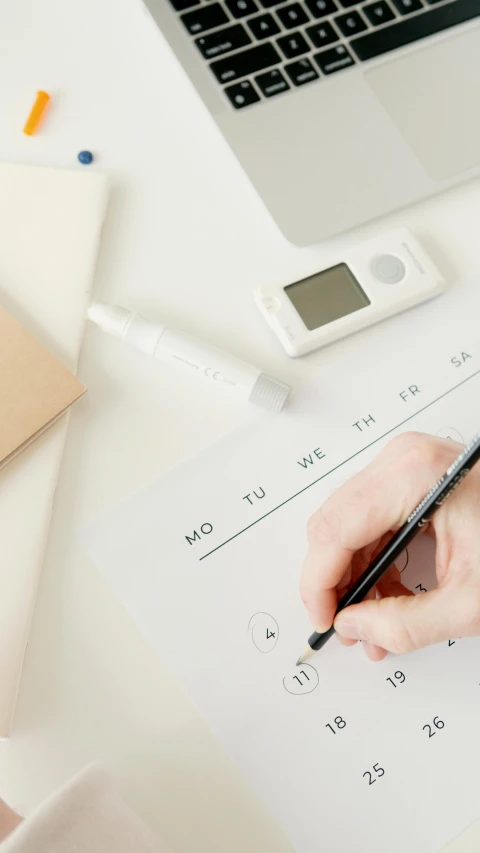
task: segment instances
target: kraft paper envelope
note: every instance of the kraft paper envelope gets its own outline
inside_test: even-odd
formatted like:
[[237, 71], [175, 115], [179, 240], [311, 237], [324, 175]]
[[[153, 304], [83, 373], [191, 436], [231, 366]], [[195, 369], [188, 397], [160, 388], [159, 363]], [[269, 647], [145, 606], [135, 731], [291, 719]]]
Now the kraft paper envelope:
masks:
[[85, 387], [16, 320], [0, 306], [0, 468], [8, 462], [53, 423], [74, 402], [86, 391]]

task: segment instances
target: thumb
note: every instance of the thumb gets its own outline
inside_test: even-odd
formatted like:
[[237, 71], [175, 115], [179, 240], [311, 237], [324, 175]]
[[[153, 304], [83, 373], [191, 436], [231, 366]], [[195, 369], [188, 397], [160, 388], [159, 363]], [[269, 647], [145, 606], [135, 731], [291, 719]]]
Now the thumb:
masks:
[[460, 592], [456, 595], [442, 587], [429, 592], [410, 596], [391, 597], [363, 602], [349, 607], [339, 613], [334, 622], [334, 628], [341, 637], [366, 641], [396, 654], [405, 654], [421, 647], [465, 634], [461, 631], [466, 614], [464, 604], [470, 610], [468, 602]]

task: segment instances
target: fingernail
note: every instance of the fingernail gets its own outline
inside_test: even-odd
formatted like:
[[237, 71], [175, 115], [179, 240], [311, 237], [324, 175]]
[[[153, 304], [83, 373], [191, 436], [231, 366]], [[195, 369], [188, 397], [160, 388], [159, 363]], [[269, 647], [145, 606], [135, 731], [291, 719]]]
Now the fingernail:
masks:
[[343, 621], [339, 620], [335, 625], [335, 629], [340, 636], [350, 639], [359, 640], [363, 639], [360, 632], [359, 627], [356, 623], [352, 622]]
[[316, 633], [321, 634], [325, 633], [330, 629], [331, 625], [331, 623], [328, 624], [318, 625], [315, 626], [315, 629]]

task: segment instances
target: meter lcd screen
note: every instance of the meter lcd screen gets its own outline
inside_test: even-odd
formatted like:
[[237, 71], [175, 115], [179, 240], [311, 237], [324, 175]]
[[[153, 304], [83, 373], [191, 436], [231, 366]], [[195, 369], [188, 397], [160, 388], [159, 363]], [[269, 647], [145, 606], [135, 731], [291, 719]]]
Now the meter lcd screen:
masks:
[[300, 316], [308, 330], [313, 330], [370, 305], [370, 301], [358, 282], [346, 264], [342, 263], [286, 287], [285, 292]]

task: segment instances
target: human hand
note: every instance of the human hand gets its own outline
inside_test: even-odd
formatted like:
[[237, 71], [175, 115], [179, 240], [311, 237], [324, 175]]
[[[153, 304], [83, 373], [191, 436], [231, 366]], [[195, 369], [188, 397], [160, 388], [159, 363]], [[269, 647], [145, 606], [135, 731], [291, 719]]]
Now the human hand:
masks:
[[16, 827], [24, 820], [0, 798], [0, 843], [11, 834]]
[[[308, 551], [301, 577], [300, 592], [316, 631], [323, 633], [332, 625], [338, 601], [368, 565], [462, 450], [462, 446], [452, 441], [412, 432], [403, 434], [392, 440], [367, 467], [334, 493], [308, 522]], [[403, 654], [424, 646], [454, 637], [480, 635], [480, 467], [476, 466], [434, 516], [424, 532], [436, 539], [436, 564], [437, 588], [415, 596], [402, 584], [399, 571], [394, 567], [390, 568], [363, 602], [346, 608], [335, 618], [334, 626], [341, 643], [351, 646], [360, 639], [368, 656], [375, 661], [383, 659], [388, 651]]]

